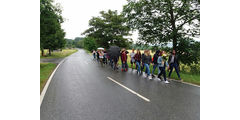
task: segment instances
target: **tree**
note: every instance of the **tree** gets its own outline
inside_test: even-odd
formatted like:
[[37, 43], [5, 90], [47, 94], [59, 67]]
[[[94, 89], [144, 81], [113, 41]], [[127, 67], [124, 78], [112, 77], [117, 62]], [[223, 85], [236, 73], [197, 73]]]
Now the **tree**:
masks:
[[199, 64], [200, 60], [200, 42], [194, 40], [190, 38], [183, 38], [179, 40], [177, 44], [177, 47], [180, 61], [182, 61], [180, 62], [184, 64], [191, 65], [192, 63], [196, 64]]
[[88, 50], [89, 51], [96, 50], [97, 48], [96, 42], [94, 38], [91, 37], [87, 37], [83, 39], [83, 42], [84, 48]]
[[61, 27], [61, 23], [63, 23], [64, 22], [62, 17], [61, 15], [62, 11], [60, 6], [61, 5], [57, 4], [55, 6], [51, 3], [54, 1], [50, 0], [40, 0], [40, 48], [42, 52], [42, 55], [44, 55], [44, 49], [49, 49], [49, 55], [51, 55], [51, 51], [57, 49], [62, 49], [65, 45], [66, 42], [64, 38], [65, 37], [65, 33]]
[[89, 26], [92, 26], [84, 32], [83, 33], [83, 34], [95, 39], [98, 46], [109, 48], [110, 45], [116, 45], [120, 47], [127, 47], [129, 42], [127, 38], [124, 38], [124, 37], [129, 35], [130, 28], [126, 25], [126, 20], [123, 16], [122, 14], [118, 15], [117, 11], [113, 11], [109, 10], [106, 12], [102, 11], [100, 12], [101, 16], [99, 17], [94, 17], [90, 20], [89, 21]]
[[199, 31], [200, 21], [200, 0], [137, 0], [139, 1], [133, 0], [128, 0], [128, 4], [124, 6], [123, 11], [124, 16], [127, 18], [127, 22], [129, 26], [133, 29], [137, 29], [139, 31], [140, 41], [144, 43], [149, 43], [154, 45], [158, 45], [165, 42], [173, 42], [173, 49], [177, 49], [177, 42], [182, 38], [190, 37], [194, 37], [200, 35], [200, 29]]

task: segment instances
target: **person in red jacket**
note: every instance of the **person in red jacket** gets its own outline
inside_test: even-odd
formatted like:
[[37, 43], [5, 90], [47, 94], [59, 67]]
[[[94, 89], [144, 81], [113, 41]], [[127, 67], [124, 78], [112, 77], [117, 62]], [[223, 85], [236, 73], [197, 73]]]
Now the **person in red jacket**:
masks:
[[127, 57], [126, 50], [124, 48], [121, 54], [122, 67], [122, 71], [127, 71]]
[[140, 67], [141, 61], [141, 53], [139, 49], [138, 49], [136, 54], [135, 54], [134, 58], [136, 62], [136, 67], [137, 65], [136, 69], [137, 67], [137, 74], [140, 74], [141, 70], [141, 65]]

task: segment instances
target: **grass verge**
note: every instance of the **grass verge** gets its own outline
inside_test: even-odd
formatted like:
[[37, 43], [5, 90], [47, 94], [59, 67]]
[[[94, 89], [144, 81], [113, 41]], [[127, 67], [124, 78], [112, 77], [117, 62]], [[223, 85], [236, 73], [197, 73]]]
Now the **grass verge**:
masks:
[[53, 63], [40, 63], [40, 93], [41, 93], [48, 79], [53, 71], [57, 65]]
[[56, 51], [52, 52], [52, 55], [50, 56], [47, 54], [45, 53], [49, 53], [48, 52], [47, 50], [44, 50], [45, 55], [46, 54], [45, 56], [41, 56], [41, 50], [40, 53], [40, 58], [63, 58], [68, 56], [78, 51], [76, 50], [78, 49], [64, 49], [61, 51]]

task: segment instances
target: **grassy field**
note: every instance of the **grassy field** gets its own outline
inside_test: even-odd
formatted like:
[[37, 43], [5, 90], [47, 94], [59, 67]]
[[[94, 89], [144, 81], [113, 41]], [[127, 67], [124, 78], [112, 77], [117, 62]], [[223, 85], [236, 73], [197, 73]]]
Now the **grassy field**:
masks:
[[40, 92], [41, 92], [49, 77], [55, 68], [56, 66], [56, 64], [52, 63], [40, 63]]
[[61, 51], [56, 51], [52, 52], [52, 54], [50, 57], [48, 54], [48, 50], [44, 50], [45, 56], [41, 56], [41, 50], [40, 53], [40, 58], [62, 58], [70, 55], [78, 51], [76, 50], [78, 49], [64, 49]]

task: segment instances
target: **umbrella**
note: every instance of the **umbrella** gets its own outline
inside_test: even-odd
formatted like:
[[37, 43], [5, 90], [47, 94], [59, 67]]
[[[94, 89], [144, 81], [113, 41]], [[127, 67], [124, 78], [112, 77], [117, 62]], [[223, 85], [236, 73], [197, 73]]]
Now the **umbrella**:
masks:
[[120, 56], [120, 48], [117, 46], [110, 46], [109, 50], [108, 51], [108, 55], [113, 58], [115, 58]]
[[100, 48], [102, 47], [96, 49], [100, 50], [104, 50], [104, 48]]

